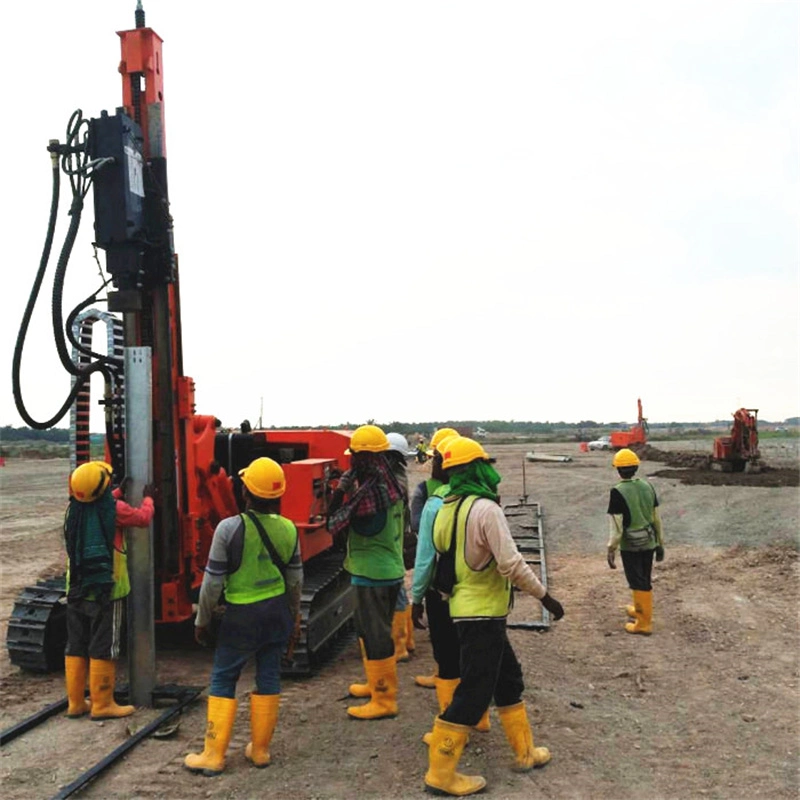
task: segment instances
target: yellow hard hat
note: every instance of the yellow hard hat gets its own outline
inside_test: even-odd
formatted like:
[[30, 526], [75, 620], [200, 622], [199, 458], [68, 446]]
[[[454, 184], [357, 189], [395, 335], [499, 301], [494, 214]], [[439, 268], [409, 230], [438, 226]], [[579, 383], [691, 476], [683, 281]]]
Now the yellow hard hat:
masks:
[[93, 502], [103, 495], [111, 482], [112, 474], [112, 467], [103, 461], [91, 461], [80, 465], [72, 472], [69, 478], [69, 487], [70, 495], [80, 502], [88, 503]]
[[625, 448], [620, 450], [614, 455], [612, 463], [615, 468], [637, 466], [640, 464], [640, 460], [636, 453], [627, 448]]
[[459, 435], [455, 429], [448, 427], [437, 429], [431, 439], [430, 446], [426, 453], [430, 457], [434, 456], [434, 451], [438, 450], [438, 445], [446, 438], [455, 435]]
[[347, 454], [365, 451], [370, 452], [380, 452], [390, 450], [390, 443], [384, 431], [376, 425], [362, 425], [354, 431], [351, 437], [350, 446], [344, 453]]
[[445, 470], [453, 467], [470, 463], [476, 460], [489, 460], [489, 456], [484, 449], [481, 444], [471, 438], [458, 436], [450, 439], [447, 444], [447, 447], [443, 453], [443, 467]]
[[443, 456], [447, 448], [455, 439], [460, 438], [460, 434], [456, 434], [452, 435], [447, 435], [441, 439], [436, 446], [436, 450], [439, 454]]
[[255, 496], [264, 499], [275, 499], [280, 497], [285, 493], [286, 487], [285, 475], [281, 466], [271, 458], [265, 457], [260, 457], [251, 462], [249, 466], [239, 471], [239, 475], [248, 491]]

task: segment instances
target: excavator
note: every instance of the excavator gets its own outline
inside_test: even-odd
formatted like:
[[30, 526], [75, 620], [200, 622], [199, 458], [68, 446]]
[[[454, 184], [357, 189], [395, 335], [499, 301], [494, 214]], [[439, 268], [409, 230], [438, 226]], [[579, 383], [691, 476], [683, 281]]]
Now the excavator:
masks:
[[[50, 140], [48, 147], [52, 178], [52, 198], [44, 248], [17, 338], [12, 367], [12, 385], [16, 408], [29, 427], [45, 430], [70, 414], [71, 468], [90, 460], [91, 376], [101, 375], [104, 391], [100, 400], [105, 426], [105, 456], [116, 476], [132, 478], [134, 492], [148, 482], [156, 485], [156, 512], [146, 570], [152, 577], [152, 612], [156, 625], [180, 624], [193, 616], [214, 529], [220, 519], [239, 512], [238, 471], [260, 456], [269, 456], [283, 465], [288, 485], [280, 511], [296, 523], [305, 571], [300, 639], [284, 672], [307, 675], [324, 647], [344, 630], [353, 613], [353, 597], [343, 565], [343, 554], [326, 528], [327, 508], [339, 475], [349, 467], [349, 432], [336, 430], [251, 430], [248, 424], [228, 434], [214, 415], [196, 412], [194, 380], [184, 373], [181, 321], [179, 259], [173, 248], [173, 219], [168, 192], [162, 38], [145, 23], [144, 9], [138, 0], [133, 29], [119, 31], [121, 50], [122, 106], [87, 119], [79, 109], [69, 119], [64, 142]], [[59, 205], [62, 172], [71, 185], [69, 225], [56, 265], [52, 293], [52, 333], [61, 364], [70, 377], [71, 387], [59, 410], [47, 420], [34, 419], [24, 404], [20, 377], [24, 342], [50, 257]], [[64, 580], [54, 579], [26, 588], [18, 598], [9, 621], [7, 646], [11, 662], [26, 670], [42, 672], [62, 668], [65, 637]], [[90, 190], [94, 209], [94, 247], [104, 252], [106, 273], [99, 288], [64, 316], [63, 291], [68, 265]]]
[[715, 437], [711, 462], [712, 469], [724, 472], [757, 472], [761, 470], [761, 465], [757, 424], [758, 409], [742, 408], [733, 413], [733, 422], [729, 436]]
[[645, 444], [647, 440], [647, 434], [649, 430], [646, 418], [643, 417], [642, 403], [641, 399], [637, 399], [638, 415], [637, 424], [633, 426], [627, 431], [615, 431], [610, 434], [610, 446], [612, 450], [617, 450], [629, 447], [636, 444]]

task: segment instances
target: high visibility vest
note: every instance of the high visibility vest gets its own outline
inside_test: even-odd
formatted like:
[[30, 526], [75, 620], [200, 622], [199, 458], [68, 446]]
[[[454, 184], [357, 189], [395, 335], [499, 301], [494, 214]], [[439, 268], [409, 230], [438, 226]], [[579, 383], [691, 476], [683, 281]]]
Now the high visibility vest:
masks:
[[434, 521], [434, 546], [439, 553], [445, 553], [450, 545], [456, 511], [458, 509], [455, 531], [456, 539], [455, 561], [456, 569], [456, 583], [449, 601], [450, 616], [454, 619], [470, 619], [503, 618], [507, 616], [511, 597], [511, 583], [499, 573], [493, 557], [482, 570], [473, 570], [465, 561], [466, 532], [467, 522], [471, 508], [478, 496], [466, 496], [459, 508], [459, 497], [453, 496], [446, 498]]
[[351, 525], [349, 529], [347, 541], [347, 553], [344, 565], [345, 569], [352, 575], [374, 580], [389, 580], [402, 578], [405, 573], [403, 558], [403, 546], [404, 504], [402, 498], [386, 509], [386, 520], [382, 529], [374, 535], [367, 536], [357, 533]]
[[[630, 522], [623, 534], [620, 544], [620, 550], [645, 550], [654, 549], [657, 544], [654, 531], [652, 527], [656, 497], [653, 487], [645, 480], [638, 478], [621, 481], [614, 487], [624, 498], [630, 514]], [[645, 544], [642, 540], [646, 537], [630, 537], [632, 533], [647, 530], [651, 532]], [[639, 540], [635, 542], [630, 539]]]
[[[244, 538], [241, 564], [236, 571], [225, 577], [225, 597], [227, 602], [234, 604], [250, 604], [284, 594], [286, 589], [282, 574], [265, 547], [256, 526], [247, 515], [242, 515], [244, 526]], [[294, 553], [297, 545], [298, 533], [293, 522], [277, 514], [255, 513], [263, 526], [267, 535], [284, 564], [288, 564]]]

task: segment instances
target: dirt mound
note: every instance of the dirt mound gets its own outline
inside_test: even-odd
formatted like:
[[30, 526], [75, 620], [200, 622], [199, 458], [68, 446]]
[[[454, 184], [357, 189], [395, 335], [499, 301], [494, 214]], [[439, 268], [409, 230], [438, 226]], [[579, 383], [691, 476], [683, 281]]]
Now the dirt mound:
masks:
[[671, 467], [681, 467], [690, 469], [705, 470], [711, 470], [711, 455], [707, 454], [683, 452], [667, 452], [654, 447], [648, 444], [636, 445], [631, 447], [642, 460], [655, 461], [664, 463]]
[[701, 468], [678, 468], [659, 470], [648, 475], [648, 477], [660, 477], [676, 479], [688, 485], [735, 486], [766, 487], [785, 487], [800, 486], [800, 470], [788, 468], [782, 469], [774, 469], [767, 467], [763, 467], [761, 472], [755, 473], [727, 473]]

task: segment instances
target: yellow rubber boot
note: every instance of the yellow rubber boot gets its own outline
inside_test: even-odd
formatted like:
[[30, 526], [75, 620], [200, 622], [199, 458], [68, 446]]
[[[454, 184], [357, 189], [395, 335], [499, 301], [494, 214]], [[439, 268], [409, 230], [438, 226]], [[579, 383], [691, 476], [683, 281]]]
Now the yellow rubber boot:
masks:
[[469, 736], [470, 727], [447, 722], [438, 717], [434, 721], [429, 750], [429, 767], [424, 779], [428, 791], [455, 796], [464, 796], [476, 793], [485, 788], [486, 782], [482, 776], [466, 776], [455, 771]]
[[652, 632], [652, 591], [637, 591], [633, 592], [635, 605], [636, 617], [634, 622], [626, 623], [625, 629], [628, 633], [650, 635]]
[[477, 724], [473, 728], [475, 731], [484, 733], [490, 731], [491, 727], [489, 708], [487, 708], [483, 715]]
[[352, 706], [347, 708], [347, 712], [352, 718], [365, 720], [396, 716], [398, 708], [397, 701], [397, 674], [395, 658], [392, 656], [386, 659], [378, 660], [368, 660], [364, 663], [367, 674], [367, 682], [371, 691], [371, 698], [369, 702], [360, 706]]
[[515, 760], [512, 770], [516, 772], [527, 772], [534, 768], [543, 766], [551, 760], [550, 751], [544, 747], [535, 747], [532, 733], [523, 701], [514, 705], [497, 708], [507, 738], [515, 754]]
[[415, 640], [414, 635], [415, 635], [411, 612], [411, 605], [408, 605], [404, 612], [406, 623], [406, 647], [409, 652], [412, 653], [416, 650]]
[[65, 679], [68, 702], [67, 717], [72, 718], [78, 718], [86, 715], [90, 711], [91, 703], [86, 700], [85, 693], [89, 662], [87, 658], [76, 656], [65, 656]]
[[435, 687], [435, 681], [438, 676], [438, 669], [431, 675], [421, 675], [415, 676], [414, 681], [416, 685], [423, 688], [434, 689]]
[[184, 760], [184, 766], [191, 771], [207, 777], [211, 777], [221, 774], [225, 767], [225, 756], [230, 742], [237, 709], [237, 700], [233, 698], [227, 698], [208, 696], [207, 724], [204, 745], [204, 750], [200, 753], [189, 753]]
[[267, 767], [270, 763], [269, 747], [277, 723], [280, 695], [267, 695], [251, 694], [250, 699], [251, 742], [246, 746], [245, 755], [256, 767], [261, 768]]
[[[364, 682], [365, 683], [353, 683], [348, 687], [348, 691], [351, 696], [358, 698], [367, 698], [371, 696], [371, 691], [368, 683]], [[363, 639], [359, 638], [359, 642], [362, 656], [362, 661], [366, 666], [367, 656]]]
[[126, 717], [134, 713], [135, 709], [133, 705], [119, 706], [114, 699], [115, 675], [115, 661], [106, 660], [90, 659], [89, 668], [89, 681], [91, 701], [91, 719], [96, 721]]
[[634, 604], [630, 604], [625, 606], [625, 611], [628, 617], [635, 619], [633, 620], [638, 619], [638, 615], [636, 610], [635, 601], [635, 592], [632, 592], [634, 596]]
[[[440, 715], [444, 713], [452, 701], [453, 696], [456, 688], [460, 682], [460, 678], [454, 679], [443, 679], [437, 676], [435, 680], [435, 686]], [[432, 739], [432, 732], [427, 732], [423, 735], [422, 740], [425, 744], [430, 746]]]
[[395, 662], [405, 662], [409, 661], [410, 657], [407, 647], [407, 632], [405, 612], [394, 612], [392, 626], [392, 636], [395, 647]]

